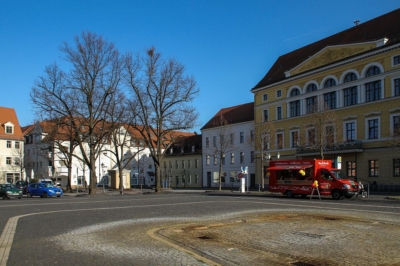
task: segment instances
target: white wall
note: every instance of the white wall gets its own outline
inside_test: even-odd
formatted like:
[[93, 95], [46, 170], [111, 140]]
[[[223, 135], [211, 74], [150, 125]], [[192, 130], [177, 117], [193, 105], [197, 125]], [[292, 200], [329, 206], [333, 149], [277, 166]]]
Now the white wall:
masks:
[[[226, 173], [225, 183], [222, 184], [222, 187], [239, 187], [240, 182], [230, 182], [230, 171], [241, 171], [241, 167], [248, 166], [249, 181], [250, 183], [250, 174], [255, 174], [255, 162], [251, 162], [251, 151], [254, 151], [254, 147], [249, 140], [250, 138], [251, 131], [254, 130], [253, 121], [249, 121], [249, 122], [227, 125], [225, 130], [226, 134], [234, 133], [234, 143], [232, 147], [227, 148], [227, 151], [225, 155], [225, 163], [222, 167], [222, 171]], [[214, 173], [219, 171], [219, 161], [214, 165], [214, 161], [213, 136], [216, 136], [218, 142], [218, 136], [221, 131], [219, 128], [202, 129], [202, 149], [203, 181], [203, 187], [208, 187], [207, 173], [211, 171], [211, 187], [218, 187], [218, 182], [214, 183], [213, 177]], [[240, 143], [240, 132], [244, 132], [244, 139], [243, 143]], [[244, 152], [244, 162], [240, 163], [240, 152]], [[234, 162], [232, 165], [230, 153], [234, 153]], [[207, 166], [207, 155], [210, 155], [210, 164]], [[206, 147], [206, 138], [209, 137], [209, 147]]]

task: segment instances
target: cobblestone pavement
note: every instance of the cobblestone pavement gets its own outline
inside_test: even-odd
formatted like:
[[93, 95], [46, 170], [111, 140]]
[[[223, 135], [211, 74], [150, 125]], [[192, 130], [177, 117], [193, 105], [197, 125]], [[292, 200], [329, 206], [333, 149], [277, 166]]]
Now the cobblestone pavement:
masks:
[[240, 212], [217, 216], [198, 218], [165, 218], [129, 220], [83, 227], [58, 236], [53, 241], [64, 249], [73, 252], [84, 252], [92, 256], [111, 256], [118, 265], [303, 265], [307, 266], [316, 265], [400, 265], [400, 254], [398, 250], [400, 242], [400, 218], [393, 219], [383, 213], [368, 214], [368, 218], [361, 213], [351, 213], [335, 211], [301, 211], [293, 210]]

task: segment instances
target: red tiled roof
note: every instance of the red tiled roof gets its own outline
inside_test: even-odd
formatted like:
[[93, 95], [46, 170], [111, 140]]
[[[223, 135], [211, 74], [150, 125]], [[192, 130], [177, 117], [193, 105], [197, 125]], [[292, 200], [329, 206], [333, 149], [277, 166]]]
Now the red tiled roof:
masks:
[[252, 103], [248, 103], [231, 107], [221, 109], [217, 114], [204, 125], [201, 129], [201, 130], [211, 128], [213, 128], [217, 126], [218, 122], [221, 118], [225, 120], [228, 124], [235, 124], [244, 122], [253, 121], [254, 119], [254, 102], [250, 102]]
[[[23, 140], [24, 139], [20, 125], [15, 111], [13, 108], [1, 107], [0, 108], [0, 138], [7, 139], [19, 140]], [[14, 133], [12, 134], [6, 134], [4, 124], [8, 122], [11, 122], [14, 126]]]
[[388, 39], [384, 47], [400, 42], [400, 8], [393, 11], [343, 31], [293, 51], [279, 57], [277, 60], [265, 76], [253, 89], [257, 89], [280, 81], [284, 80], [285, 76], [284, 72], [290, 70], [323, 49], [328, 46], [349, 44], [380, 40], [384, 38]]

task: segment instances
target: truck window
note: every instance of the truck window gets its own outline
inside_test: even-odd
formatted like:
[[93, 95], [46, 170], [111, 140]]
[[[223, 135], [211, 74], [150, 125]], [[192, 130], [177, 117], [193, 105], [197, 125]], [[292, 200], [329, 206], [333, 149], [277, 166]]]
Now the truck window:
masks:
[[331, 174], [328, 170], [324, 169], [321, 169], [321, 179], [332, 181], [335, 179], [331, 176]]
[[331, 172], [335, 177], [337, 179], [341, 179], [341, 177], [340, 170], [331, 170]]

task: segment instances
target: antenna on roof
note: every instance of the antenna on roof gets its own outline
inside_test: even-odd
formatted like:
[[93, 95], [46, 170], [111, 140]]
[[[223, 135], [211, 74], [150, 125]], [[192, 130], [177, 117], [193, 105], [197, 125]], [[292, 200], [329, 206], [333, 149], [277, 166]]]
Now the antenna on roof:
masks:
[[354, 23], [356, 27], [360, 22], [359, 18], [358, 20], [354, 20]]

